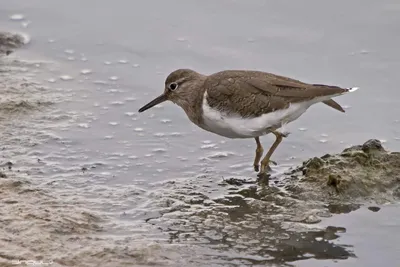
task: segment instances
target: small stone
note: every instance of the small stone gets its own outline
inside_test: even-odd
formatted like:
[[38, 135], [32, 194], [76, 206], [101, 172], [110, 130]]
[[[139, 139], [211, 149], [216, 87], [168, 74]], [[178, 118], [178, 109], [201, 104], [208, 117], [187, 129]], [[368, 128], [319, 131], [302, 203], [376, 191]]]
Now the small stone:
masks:
[[381, 209], [378, 207], [370, 206], [372, 207], [368, 207], [368, 211], [369, 210], [373, 212], [377, 212]]

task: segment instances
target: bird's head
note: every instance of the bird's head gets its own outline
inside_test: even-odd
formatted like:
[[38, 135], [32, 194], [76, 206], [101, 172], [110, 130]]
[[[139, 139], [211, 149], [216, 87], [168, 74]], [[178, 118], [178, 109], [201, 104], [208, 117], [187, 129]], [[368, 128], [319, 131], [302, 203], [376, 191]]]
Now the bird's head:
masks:
[[143, 112], [148, 109], [156, 105], [168, 100], [180, 106], [185, 109], [186, 105], [190, 105], [190, 100], [195, 92], [193, 91], [197, 89], [196, 83], [202, 80], [203, 75], [189, 69], [179, 69], [169, 74], [165, 81], [165, 85], [164, 92], [159, 96], [154, 99], [139, 109], [139, 112]]

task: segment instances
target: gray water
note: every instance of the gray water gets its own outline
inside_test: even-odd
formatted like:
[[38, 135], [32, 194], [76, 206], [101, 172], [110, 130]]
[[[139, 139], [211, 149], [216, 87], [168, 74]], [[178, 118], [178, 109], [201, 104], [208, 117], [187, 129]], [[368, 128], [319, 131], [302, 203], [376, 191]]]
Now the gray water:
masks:
[[[345, 115], [323, 105], [316, 105], [287, 128], [292, 133], [281, 145], [274, 155], [278, 172], [312, 157], [340, 151], [349, 145], [361, 143], [370, 138], [381, 139], [389, 150], [400, 151], [400, 110], [398, 89], [400, 62], [400, 4], [395, 1], [341, 1], [325, 2], [308, 0], [297, 3], [290, 1], [121, 1], [43, 1], [2, 0], [0, 12], [1, 30], [20, 31], [28, 34], [32, 40], [25, 48], [13, 54], [13, 58], [33, 62], [34, 78], [51, 92], [53, 105], [46, 121], [28, 127], [34, 136], [48, 130], [35, 147], [15, 142], [16, 149], [6, 155], [21, 167], [30, 167], [34, 183], [69, 201], [94, 212], [107, 221], [101, 234], [102, 243], [90, 241], [84, 253], [74, 251], [73, 241], [67, 247], [73, 262], [57, 262], [62, 266], [73, 266], [82, 258], [97, 254], [100, 248], [108, 248], [99, 258], [115, 253], [115, 266], [124, 265], [116, 258], [127, 257], [128, 267], [143, 264], [182, 266], [233, 266], [289, 263], [298, 266], [376, 266], [379, 262], [391, 267], [400, 261], [397, 242], [400, 223], [394, 219], [400, 215], [398, 206], [383, 205], [377, 214], [365, 208], [343, 215], [335, 215], [311, 227], [317, 232], [329, 225], [346, 228], [327, 245], [327, 251], [319, 251], [318, 244], [298, 253], [273, 253], [273, 240], [280, 238], [271, 234], [269, 242], [262, 239], [261, 232], [250, 235], [257, 242], [240, 247], [235, 241], [226, 241], [212, 226], [206, 229], [204, 220], [195, 221], [200, 212], [212, 212], [216, 222], [225, 218], [203, 205], [186, 207], [188, 198], [205, 195], [208, 199], [226, 195], [226, 188], [219, 186], [223, 178], [235, 176], [255, 177], [252, 167], [255, 145], [253, 140], [230, 140], [205, 132], [191, 124], [179, 107], [167, 102], [139, 116], [136, 110], [162, 92], [165, 77], [176, 68], [192, 68], [207, 75], [223, 69], [256, 69], [289, 76], [307, 82], [333, 84], [346, 87], [357, 86], [361, 89], [336, 100], [347, 109]], [[9, 19], [13, 14], [24, 14], [23, 21]], [[262, 139], [266, 148], [273, 140], [270, 136]], [[132, 256], [123, 250], [124, 245], [133, 250]], [[88, 259], [83, 266], [98, 266]], [[40, 251], [47, 258], [51, 257], [45, 251]], [[42, 165], [34, 164], [39, 158]], [[224, 242], [237, 244], [224, 246]]]

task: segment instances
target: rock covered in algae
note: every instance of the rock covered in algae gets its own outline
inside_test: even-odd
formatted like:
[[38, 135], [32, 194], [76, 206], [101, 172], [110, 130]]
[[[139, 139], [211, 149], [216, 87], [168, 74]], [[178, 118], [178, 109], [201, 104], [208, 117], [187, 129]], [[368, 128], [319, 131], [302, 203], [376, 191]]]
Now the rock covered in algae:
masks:
[[22, 35], [16, 33], [0, 32], [0, 56], [3, 55], [7, 55], [11, 54], [14, 50], [19, 48], [21, 47], [28, 42], [27, 38]]
[[397, 200], [400, 196], [400, 152], [390, 152], [384, 149], [379, 140], [371, 139], [366, 142], [362, 145], [353, 146], [345, 149], [339, 154], [332, 155], [328, 154], [321, 157], [315, 157], [306, 161], [300, 166], [286, 173], [287, 189], [298, 197], [303, 199], [320, 200], [328, 199], [333, 200], [357, 200], [374, 201], [380, 203], [391, 202]]

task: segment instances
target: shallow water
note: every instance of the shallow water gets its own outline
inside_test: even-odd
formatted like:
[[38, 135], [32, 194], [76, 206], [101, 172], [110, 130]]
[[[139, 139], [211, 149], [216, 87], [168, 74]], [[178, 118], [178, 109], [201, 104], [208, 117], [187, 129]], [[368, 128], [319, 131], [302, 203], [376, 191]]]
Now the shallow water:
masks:
[[[289, 262], [296, 265], [327, 266], [334, 260], [344, 266], [372, 266], [377, 254], [389, 265], [399, 261], [394, 241], [378, 237], [386, 233], [396, 237], [400, 224], [379, 214], [395, 218], [399, 212], [398, 206], [384, 206], [378, 214], [365, 209], [324, 220], [303, 239], [319, 237], [327, 224], [346, 228], [346, 232], [332, 239], [343, 246], [329, 244], [325, 248], [298, 241], [300, 234], [288, 231], [280, 219], [273, 219], [278, 210], [267, 210], [264, 218], [257, 218], [235, 209], [233, 216], [197, 198], [218, 198], [230, 191], [219, 185], [224, 177], [238, 176], [255, 177], [251, 166], [255, 147], [254, 140], [228, 140], [203, 131], [192, 125], [179, 107], [167, 103], [139, 115], [137, 109], [162, 92], [165, 77], [175, 68], [190, 67], [204, 73], [210, 73], [224, 69], [258, 69], [290, 76], [304, 81], [361, 87], [357, 92], [336, 99], [348, 110], [344, 115], [324, 105], [316, 105], [288, 128], [291, 133], [274, 155], [279, 164], [277, 173], [312, 156], [340, 151], [351, 144], [358, 144], [370, 138], [385, 140], [385, 146], [392, 151], [400, 151], [400, 109], [397, 88], [400, 63], [399, 46], [400, 5], [395, 1], [365, 1], [321, 3], [317, 0], [300, 3], [253, 1], [125, 1], [18, 1], [1, 1], [0, 20], [3, 29], [21, 31], [29, 34], [33, 38], [28, 46], [10, 57], [34, 62], [33, 66], [24, 65], [39, 83], [51, 93], [51, 108], [40, 114], [46, 119], [38, 121], [22, 118], [21, 122], [27, 130], [16, 131], [7, 124], [0, 125], [12, 134], [24, 132], [26, 142], [14, 141], [14, 149], [2, 157], [15, 162], [17, 167], [31, 170], [31, 179], [44, 188], [108, 218], [104, 234], [111, 254], [120, 255], [119, 245], [142, 244], [129, 261], [133, 264], [164, 264], [194, 266], [234, 266]], [[253, 232], [237, 226], [237, 220], [269, 225], [265, 228], [268, 238], [260, 237], [260, 225]], [[201, 214], [226, 224], [223, 231], [209, 221], [201, 218]], [[275, 242], [288, 237], [292, 241], [279, 248]], [[27, 97], [42, 98], [42, 94], [31, 91]], [[38, 139], [36, 147], [29, 146], [31, 137]], [[266, 136], [263, 141], [266, 148], [273, 139]], [[370, 225], [357, 226], [366, 220], [371, 221]], [[88, 246], [104, 246], [92, 241]], [[40, 158], [40, 167], [33, 163]], [[296, 252], [288, 253], [294, 247]]]

